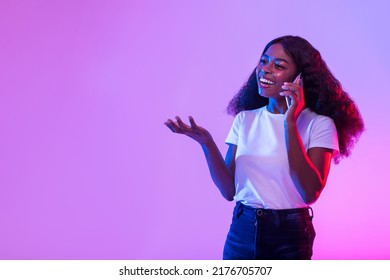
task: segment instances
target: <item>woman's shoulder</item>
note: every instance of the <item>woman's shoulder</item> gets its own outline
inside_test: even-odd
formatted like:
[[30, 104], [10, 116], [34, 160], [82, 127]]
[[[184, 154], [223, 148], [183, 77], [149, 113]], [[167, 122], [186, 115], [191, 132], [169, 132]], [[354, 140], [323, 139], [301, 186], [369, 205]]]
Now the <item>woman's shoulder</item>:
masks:
[[305, 108], [302, 112], [301, 115], [306, 118], [314, 120], [321, 119], [326, 119], [333, 120], [329, 117], [324, 115], [319, 114], [315, 112], [309, 108]]
[[264, 106], [256, 109], [248, 110], [244, 110], [238, 113], [237, 116], [240, 115], [242, 117], [246, 117], [255, 116], [261, 114], [266, 108], [266, 106]]
[[306, 124], [307, 125], [312, 124], [331, 125], [332, 125], [333, 127], [334, 123], [333, 119], [328, 116], [322, 115], [315, 112], [309, 108], [305, 108], [301, 113], [300, 116], [301, 122]]

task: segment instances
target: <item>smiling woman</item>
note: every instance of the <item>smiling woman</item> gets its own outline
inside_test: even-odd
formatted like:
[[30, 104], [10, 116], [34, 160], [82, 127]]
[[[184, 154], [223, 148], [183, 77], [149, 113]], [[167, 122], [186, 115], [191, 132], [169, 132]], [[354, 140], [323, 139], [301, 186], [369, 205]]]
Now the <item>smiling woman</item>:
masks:
[[[178, 116], [175, 122], [170, 119], [164, 124], [174, 132], [184, 134], [192, 138], [202, 146], [213, 181], [226, 199], [236, 201], [232, 222], [226, 241], [223, 255], [224, 259], [311, 259], [315, 232], [312, 222], [313, 212], [309, 205], [317, 200], [326, 184], [332, 158], [337, 163], [341, 158], [349, 155], [352, 147], [359, 137], [364, 128], [363, 120], [355, 104], [329, 70], [318, 51], [305, 39], [295, 36], [284, 36], [273, 40], [266, 45], [259, 62], [247, 81], [235, 97], [229, 103], [228, 112], [236, 116], [226, 140], [229, 147], [224, 160], [210, 133], [204, 128], [197, 125], [192, 117], [189, 118], [190, 125], [185, 124]], [[287, 96], [291, 101], [291, 106], [284, 101]]]
[[[288, 56], [284, 50], [282, 45], [277, 43], [278, 44], [271, 45], [267, 51], [261, 58], [258, 66], [256, 69], [256, 73], [258, 81], [258, 91], [261, 97], [271, 98], [268, 109], [273, 111], [284, 112], [287, 105], [282, 97], [279, 97], [285, 82], [293, 80], [297, 73], [297, 68], [292, 58]], [[273, 101], [277, 101], [277, 103], [273, 103]]]

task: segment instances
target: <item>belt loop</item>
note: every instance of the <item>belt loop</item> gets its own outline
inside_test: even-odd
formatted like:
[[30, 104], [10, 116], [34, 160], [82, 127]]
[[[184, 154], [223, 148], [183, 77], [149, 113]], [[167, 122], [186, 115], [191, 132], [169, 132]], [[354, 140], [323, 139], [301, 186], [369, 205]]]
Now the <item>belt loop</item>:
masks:
[[280, 219], [279, 214], [277, 210], [272, 210], [272, 213], [274, 217], [275, 225], [278, 226], [280, 225]]
[[235, 214], [236, 218], [239, 218], [241, 215], [243, 211], [242, 207], [243, 207], [241, 202], [237, 202], [236, 208], [235, 210]]
[[314, 217], [314, 213], [312, 208], [310, 207], [308, 207], [309, 215], [311, 219], [312, 221]]

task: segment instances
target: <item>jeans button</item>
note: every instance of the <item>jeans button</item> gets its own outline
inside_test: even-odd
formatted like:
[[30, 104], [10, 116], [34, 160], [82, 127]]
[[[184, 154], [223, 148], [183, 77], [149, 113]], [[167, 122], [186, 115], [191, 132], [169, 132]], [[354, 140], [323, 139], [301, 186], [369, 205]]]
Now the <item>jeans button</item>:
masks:
[[263, 211], [260, 209], [259, 208], [256, 212], [257, 216], [262, 216], [263, 215]]

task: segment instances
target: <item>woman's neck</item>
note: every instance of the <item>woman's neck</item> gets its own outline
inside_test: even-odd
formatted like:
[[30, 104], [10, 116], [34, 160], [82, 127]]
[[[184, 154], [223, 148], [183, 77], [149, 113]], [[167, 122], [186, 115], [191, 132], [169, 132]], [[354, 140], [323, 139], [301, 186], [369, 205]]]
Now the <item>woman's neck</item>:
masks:
[[280, 100], [269, 99], [269, 102], [267, 106], [267, 110], [272, 113], [275, 114], [284, 114], [287, 110], [287, 105], [284, 99], [284, 98]]

